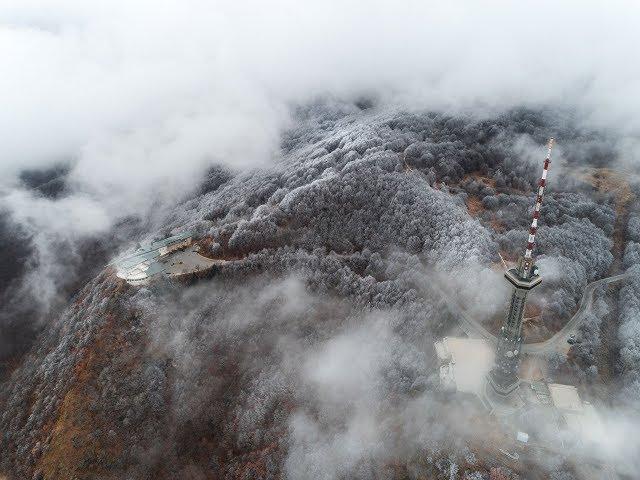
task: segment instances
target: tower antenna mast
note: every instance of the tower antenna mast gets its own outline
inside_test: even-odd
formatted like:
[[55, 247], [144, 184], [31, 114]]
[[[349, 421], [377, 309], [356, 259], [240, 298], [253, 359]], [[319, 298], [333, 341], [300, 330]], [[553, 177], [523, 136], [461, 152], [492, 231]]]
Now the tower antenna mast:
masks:
[[530, 228], [528, 243], [525, 253], [525, 258], [532, 258], [532, 253], [535, 243], [535, 237], [537, 230], [537, 224], [540, 214], [540, 209], [543, 199], [544, 189], [546, 185], [546, 181], [548, 170], [551, 160], [551, 154], [554, 142], [554, 138], [550, 138], [547, 147], [548, 147], [546, 159], [544, 160], [542, 176], [538, 184], [538, 191], [534, 208], [532, 222]]
[[543, 197], [554, 141], [552, 137], [547, 144], [548, 149], [544, 164], [541, 178], [538, 183], [538, 189], [526, 249], [524, 255], [520, 257], [518, 266], [505, 272], [505, 277], [514, 287], [509, 308], [499, 335], [494, 367], [489, 374], [489, 382], [495, 392], [503, 396], [510, 395], [519, 385], [518, 371], [522, 340], [521, 331], [528, 292], [539, 284], [542, 280], [535, 265], [533, 253]]

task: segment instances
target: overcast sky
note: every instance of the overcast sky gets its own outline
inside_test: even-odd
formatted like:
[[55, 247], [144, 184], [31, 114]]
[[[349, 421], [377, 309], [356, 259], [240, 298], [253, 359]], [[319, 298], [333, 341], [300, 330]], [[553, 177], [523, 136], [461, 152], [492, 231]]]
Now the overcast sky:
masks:
[[5, 187], [20, 169], [69, 160], [76, 162], [71, 176], [78, 190], [101, 203], [107, 218], [144, 209], [150, 199], [149, 192], [181, 192], [210, 162], [225, 162], [240, 168], [270, 162], [277, 152], [279, 133], [287, 126], [289, 105], [327, 94], [348, 98], [372, 94], [389, 103], [421, 108], [468, 108], [489, 112], [515, 105], [557, 104], [578, 107], [585, 120], [633, 138], [640, 128], [640, 65], [637, 61], [639, 4], [635, 2], [571, 2], [535, 1], [516, 2], [342, 1], [267, 1], [222, 2], [190, 0], [164, 1], [11, 0], [0, 3], [0, 134], [2, 141], [0, 172]]

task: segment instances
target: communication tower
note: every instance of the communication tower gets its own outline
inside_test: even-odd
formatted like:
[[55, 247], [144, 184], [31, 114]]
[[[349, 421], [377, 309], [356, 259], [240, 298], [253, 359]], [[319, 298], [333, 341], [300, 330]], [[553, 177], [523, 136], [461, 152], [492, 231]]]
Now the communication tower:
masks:
[[504, 276], [514, 287], [509, 308], [504, 322], [499, 334], [494, 366], [488, 375], [490, 384], [496, 393], [507, 396], [519, 386], [518, 370], [522, 343], [522, 326], [527, 294], [542, 281], [535, 263], [533, 252], [543, 196], [554, 139], [552, 137], [548, 143], [548, 151], [544, 163], [543, 172], [538, 184], [538, 191], [535, 203], [532, 222], [529, 231], [528, 241], [525, 253], [520, 257], [518, 266], [507, 271]]

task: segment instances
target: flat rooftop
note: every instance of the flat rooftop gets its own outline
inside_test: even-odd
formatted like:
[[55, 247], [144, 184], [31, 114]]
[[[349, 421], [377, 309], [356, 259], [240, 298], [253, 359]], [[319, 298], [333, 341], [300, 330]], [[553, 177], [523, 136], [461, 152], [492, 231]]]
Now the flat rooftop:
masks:
[[160, 256], [159, 249], [165, 246], [182, 241], [192, 236], [192, 232], [187, 231], [166, 238], [161, 240], [142, 245], [132, 253], [123, 255], [115, 260], [113, 263], [121, 270], [126, 270], [144, 262], [153, 262]]
[[436, 353], [442, 365], [440, 370], [442, 382], [455, 386], [456, 391], [481, 395], [486, 377], [492, 367], [494, 359], [494, 350], [491, 344], [483, 339], [447, 337], [435, 343]]
[[576, 387], [572, 385], [554, 384], [548, 384], [548, 388], [554, 405], [557, 409], [569, 412], [583, 412], [583, 404], [580, 398]]
[[158, 241], [152, 242], [143, 248], [146, 250], [158, 249], [164, 246], [181, 241], [193, 236], [193, 233], [189, 231], [185, 231]]

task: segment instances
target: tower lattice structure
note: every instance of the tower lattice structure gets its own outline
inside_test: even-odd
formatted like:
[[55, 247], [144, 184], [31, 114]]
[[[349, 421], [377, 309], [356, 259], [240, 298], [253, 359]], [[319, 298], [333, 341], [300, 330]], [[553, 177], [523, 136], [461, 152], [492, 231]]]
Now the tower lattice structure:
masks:
[[516, 389], [519, 384], [518, 371], [520, 359], [522, 342], [522, 326], [526, 303], [527, 294], [542, 281], [535, 263], [533, 252], [543, 196], [554, 141], [552, 137], [547, 144], [548, 149], [544, 164], [542, 175], [539, 181], [532, 222], [530, 227], [527, 245], [524, 255], [520, 257], [517, 267], [505, 272], [505, 277], [514, 287], [509, 308], [504, 322], [499, 334], [494, 366], [489, 375], [489, 383], [498, 394], [507, 395]]

